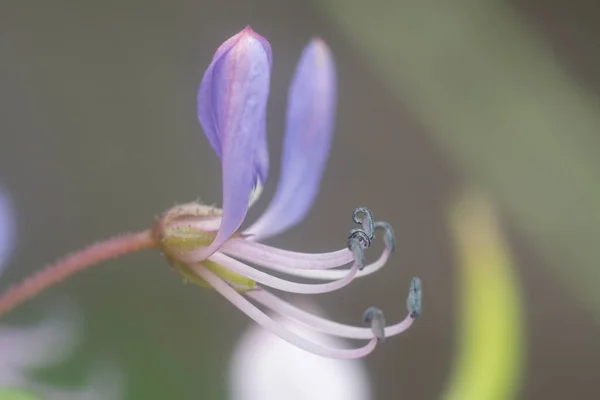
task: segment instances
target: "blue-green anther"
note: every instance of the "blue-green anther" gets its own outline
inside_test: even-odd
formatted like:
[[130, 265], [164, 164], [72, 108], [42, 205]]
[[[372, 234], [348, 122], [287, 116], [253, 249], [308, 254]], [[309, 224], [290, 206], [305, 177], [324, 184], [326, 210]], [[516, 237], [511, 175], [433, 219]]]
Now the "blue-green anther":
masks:
[[379, 221], [374, 224], [375, 229], [384, 229], [384, 234], [383, 239], [385, 244], [387, 248], [389, 248], [392, 253], [395, 249], [395, 233], [391, 225], [387, 222]]
[[357, 207], [353, 212], [353, 221], [357, 224], [362, 224], [362, 228], [369, 238], [371, 242], [374, 237], [374, 220], [372, 212], [366, 207]]
[[374, 307], [370, 307], [363, 313], [363, 324], [370, 326], [372, 331], [374, 335], [378, 340], [379, 343], [382, 343], [385, 339], [385, 328], [386, 324], [384, 315], [381, 309]]
[[[363, 230], [354, 230], [350, 232], [352, 236], [349, 237], [347, 243], [348, 249], [352, 252], [354, 259], [357, 264], [359, 271], [364, 269], [365, 265], [365, 261], [364, 248], [361, 241], [354, 234], [358, 232], [360, 234]], [[358, 231], [354, 233], [353, 231]]]
[[416, 318], [420, 316], [422, 312], [422, 284], [421, 279], [417, 277], [412, 277], [409, 288], [409, 294], [407, 300], [407, 304], [412, 318]]

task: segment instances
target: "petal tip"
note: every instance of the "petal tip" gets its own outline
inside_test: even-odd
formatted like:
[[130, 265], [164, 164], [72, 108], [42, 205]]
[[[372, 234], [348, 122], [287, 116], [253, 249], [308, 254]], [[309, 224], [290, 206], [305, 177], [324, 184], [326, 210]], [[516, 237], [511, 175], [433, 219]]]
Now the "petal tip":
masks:
[[308, 45], [323, 49], [328, 50], [329, 48], [325, 41], [320, 37], [313, 37]]
[[264, 41], [264, 38], [253, 30], [250, 26], [251, 25], [247, 25], [243, 30], [238, 33], [238, 40], [240, 40], [245, 37], [249, 37], [253, 39], [261, 40], [262, 38]]
[[318, 37], [314, 37], [309, 43], [308, 48], [312, 49], [315, 53], [317, 60], [331, 60], [333, 57], [330, 49], [326, 42], [322, 38]]
[[215, 60], [246, 38], [250, 40], [256, 40], [260, 42], [264, 50], [267, 54], [270, 62], [271, 60], [271, 50], [269, 42], [266, 39], [251, 28], [248, 24], [244, 29], [232, 36], [219, 46], [215, 53], [213, 57], [213, 61]]
[[246, 27], [239, 33], [251, 34], [249, 35], [259, 36], [252, 28], [250, 25], [246, 25]]

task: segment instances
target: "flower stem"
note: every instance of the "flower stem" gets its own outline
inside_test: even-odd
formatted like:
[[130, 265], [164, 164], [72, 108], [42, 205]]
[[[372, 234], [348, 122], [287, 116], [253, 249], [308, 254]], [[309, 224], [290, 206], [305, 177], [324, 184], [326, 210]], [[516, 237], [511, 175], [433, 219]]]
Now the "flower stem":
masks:
[[20, 283], [13, 286], [0, 295], [0, 317], [22, 303], [32, 298], [43, 291], [72, 275], [98, 263], [130, 253], [158, 246], [158, 240], [151, 229], [138, 232], [121, 235], [89, 246], [80, 251], [70, 254], [29, 277]]

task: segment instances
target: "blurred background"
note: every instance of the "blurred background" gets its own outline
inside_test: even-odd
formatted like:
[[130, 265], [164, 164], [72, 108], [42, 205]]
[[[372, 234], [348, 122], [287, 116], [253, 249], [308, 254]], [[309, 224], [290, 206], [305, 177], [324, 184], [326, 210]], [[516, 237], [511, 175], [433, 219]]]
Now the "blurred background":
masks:
[[[331, 318], [354, 324], [370, 304], [383, 308], [389, 321], [402, 319], [407, 285], [411, 276], [421, 275], [424, 285], [424, 315], [407, 333], [387, 341], [364, 361], [373, 399], [600, 399], [600, 267], [600, 101], [599, 6], [592, 1], [459, 1], [425, 0], [218, 1], [186, 0], [25, 1], [4, 0], [0, 7], [0, 185], [10, 194], [16, 210], [16, 246], [0, 285], [1, 289], [65, 254], [113, 234], [149, 227], [157, 215], [175, 204], [200, 198], [207, 203], [220, 203], [220, 166], [197, 122], [195, 97], [199, 83], [217, 45], [249, 24], [272, 43], [274, 62], [267, 124], [272, 167], [265, 193], [248, 219], [265, 209], [277, 181], [288, 84], [303, 47], [314, 36], [323, 36], [335, 55], [339, 77], [339, 100], [336, 133], [321, 192], [307, 220], [269, 243], [297, 251], [321, 252], [339, 248], [351, 223], [351, 211], [362, 204], [395, 227], [398, 244], [392, 263], [378, 274], [358, 281], [342, 291], [313, 298]], [[251, 321], [214, 292], [183, 283], [156, 251], [149, 251], [106, 263], [57, 286], [9, 315], [2, 323], [28, 323], [43, 317], [49, 304], [66, 300], [78, 307], [83, 331], [73, 356], [56, 366], [35, 372], [42, 380], [65, 386], [81, 384], [98, 359], [111, 359], [121, 372], [123, 399], [228, 399], [229, 362], [239, 337]], [[471, 186], [487, 194], [487, 206], [473, 208], [483, 216], [469, 234], [469, 211], [455, 215], [456, 199]], [[463, 237], [492, 238], [489, 246]], [[500, 227], [486, 212], [493, 203]]]

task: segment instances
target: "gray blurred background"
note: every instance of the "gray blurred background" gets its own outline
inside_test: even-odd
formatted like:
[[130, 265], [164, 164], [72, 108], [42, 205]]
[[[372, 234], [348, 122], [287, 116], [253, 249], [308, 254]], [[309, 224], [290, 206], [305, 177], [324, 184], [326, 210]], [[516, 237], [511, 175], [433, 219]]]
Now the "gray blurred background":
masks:
[[[478, 3], [433, 1], [320, 1], [65, 1], [3, 1], [0, 7], [0, 183], [11, 192], [17, 209], [19, 243], [1, 287], [86, 244], [125, 231], [143, 229], [171, 205], [200, 198], [207, 203], [220, 203], [220, 166], [197, 123], [195, 99], [198, 85], [217, 45], [249, 24], [272, 43], [274, 64], [267, 124], [272, 167], [265, 194], [248, 218], [253, 219], [266, 206], [277, 182], [288, 84], [303, 46], [314, 36], [323, 36], [335, 55], [339, 76], [339, 100], [336, 134], [322, 189], [311, 213], [300, 226], [270, 241], [276, 246], [313, 252], [333, 250], [343, 244], [353, 208], [362, 204], [395, 227], [399, 245], [390, 267], [341, 291], [317, 299], [332, 317], [350, 323], [358, 320], [366, 306], [375, 304], [385, 309], [389, 320], [403, 317], [406, 285], [412, 275], [420, 275], [425, 283], [424, 315], [410, 331], [387, 342], [366, 360], [376, 399], [439, 399], [451, 373], [457, 320], [456, 263], [446, 218], [448, 203], [465, 183], [476, 182], [489, 192], [500, 206], [524, 295], [527, 362], [518, 399], [599, 399], [600, 343], [597, 253], [600, 190], [598, 101], [600, 56], [598, 37], [599, 7], [592, 2], [486, 1]], [[58, 368], [40, 373], [49, 380], [67, 384], [80, 382], [84, 368], [103, 356], [115, 357], [126, 375], [126, 399], [226, 399], [227, 367], [231, 349], [250, 320], [214, 292], [183, 284], [157, 252], [149, 251], [107, 263], [59, 285], [10, 315], [9, 322], [33, 319], [52, 300], [70, 298], [85, 314], [85, 334], [76, 355]]]

